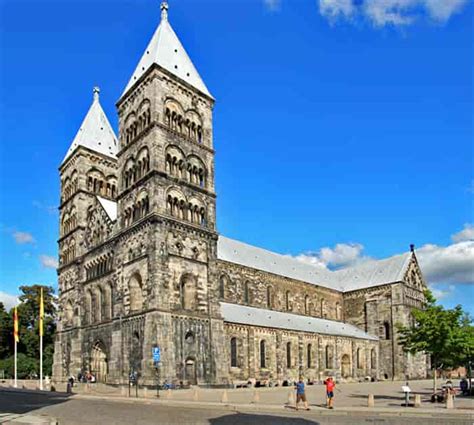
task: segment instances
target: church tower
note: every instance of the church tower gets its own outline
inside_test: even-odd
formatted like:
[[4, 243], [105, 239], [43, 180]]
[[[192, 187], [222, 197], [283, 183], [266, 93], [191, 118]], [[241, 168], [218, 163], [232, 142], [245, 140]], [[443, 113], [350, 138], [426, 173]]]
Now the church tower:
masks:
[[170, 24], [168, 18], [168, 4], [164, 1], [161, 5], [161, 20], [117, 104], [119, 120], [118, 185], [118, 212], [117, 223], [121, 236], [122, 257], [119, 261], [121, 268], [124, 315], [129, 316], [144, 310], [150, 312], [136, 330], [131, 330], [131, 340], [140, 341], [139, 353], [130, 353], [127, 362], [132, 370], [138, 370], [144, 378], [152, 381], [154, 372], [146, 360], [154, 345], [162, 349], [162, 376], [169, 379], [203, 383], [221, 380], [223, 372], [217, 369], [217, 360], [222, 344], [218, 339], [223, 337], [223, 325], [217, 303], [213, 303], [215, 279], [212, 275], [210, 264], [215, 260], [217, 237], [215, 219], [214, 157], [212, 127], [212, 113], [214, 100]]
[[74, 357], [81, 358], [81, 347], [78, 337], [73, 342], [70, 332], [62, 333], [66, 329], [83, 325], [84, 314], [83, 287], [80, 283], [85, 280], [84, 257], [88, 248], [86, 242], [90, 226], [89, 214], [100, 204], [108, 206], [112, 204], [117, 194], [117, 162], [118, 142], [113, 130], [100, 104], [99, 97], [100, 90], [96, 86], [93, 90], [93, 101], [78, 131], [59, 168], [61, 187], [60, 199], [59, 250], [58, 284], [61, 309], [56, 340], [54, 371], [56, 378], [74, 371], [70, 368], [80, 369], [80, 365], [65, 360]]

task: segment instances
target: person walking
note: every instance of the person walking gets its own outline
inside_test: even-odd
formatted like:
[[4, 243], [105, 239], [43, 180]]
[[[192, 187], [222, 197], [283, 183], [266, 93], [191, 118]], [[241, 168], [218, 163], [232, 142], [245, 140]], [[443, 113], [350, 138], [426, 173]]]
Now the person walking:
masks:
[[334, 381], [332, 377], [328, 377], [324, 382], [326, 388], [327, 404], [327, 408], [332, 409], [333, 409], [333, 405], [334, 391], [336, 386]]
[[305, 385], [303, 379], [304, 378], [300, 376], [299, 381], [295, 384], [296, 388], [296, 398], [295, 409], [298, 410], [298, 404], [301, 400], [304, 404], [305, 410], [310, 410], [307, 403], [307, 400], [305, 392]]

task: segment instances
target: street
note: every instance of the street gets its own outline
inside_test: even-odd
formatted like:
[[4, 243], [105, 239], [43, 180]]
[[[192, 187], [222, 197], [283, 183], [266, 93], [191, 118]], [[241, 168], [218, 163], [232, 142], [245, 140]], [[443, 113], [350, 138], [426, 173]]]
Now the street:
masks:
[[[277, 424], [347, 425], [352, 424], [377, 424], [390, 425], [403, 424], [407, 422], [407, 418], [396, 414], [393, 416], [359, 412], [352, 414], [333, 412], [322, 410], [316, 406], [309, 412], [286, 409], [279, 412], [259, 412], [240, 410], [236, 412], [212, 407], [198, 407], [164, 406], [145, 401], [138, 402], [133, 400], [114, 401], [103, 399], [83, 399], [50, 393], [15, 392], [0, 390], [0, 413], [27, 413], [37, 415], [45, 414], [57, 418], [60, 425], [118, 424], [122, 425], [169, 424], [181, 425], [194, 424], [227, 425], [244, 424], [272, 425]], [[429, 420], [430, 425], [472, 425], [472, 421], [457, 419], [440, 418], [433, 414], [429, 418], [425, 416], [409, 418], [410, 425], [419, 425], [426, 424]]]

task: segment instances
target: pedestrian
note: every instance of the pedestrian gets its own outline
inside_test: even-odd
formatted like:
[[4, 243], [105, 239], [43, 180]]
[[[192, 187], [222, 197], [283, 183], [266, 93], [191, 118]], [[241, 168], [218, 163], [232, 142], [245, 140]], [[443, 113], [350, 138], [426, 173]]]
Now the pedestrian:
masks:
[[334, 381], [332, 377], [328, 377], [324, 382], [326, 388], [327, 404], [327, 408], [332, 409], [333, 409], [333, 405], [334, 391], [336, 386]]
[[308, 406], [307, 400], [305, 392], [305, 386], [302, 375], [301, 377], [300, 375], [299, 381], [295, 384], [296, 388], [296, 398], [295, 409], [298, 410], [298, 404], [301, 400], [304, 404], [305, 410], [310, 410]]

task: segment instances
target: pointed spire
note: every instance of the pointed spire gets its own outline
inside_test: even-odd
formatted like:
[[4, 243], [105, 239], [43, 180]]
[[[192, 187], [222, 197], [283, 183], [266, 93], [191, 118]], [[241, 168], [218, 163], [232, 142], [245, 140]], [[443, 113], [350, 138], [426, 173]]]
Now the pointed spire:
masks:
[[100, 89], [97, 87], [93, 87], [93, 101], [63, 161], [63, 164], [67, 159], [75, 150], [78, 146], [82, 146], [115, 159], [118, 151], [118, 142], [114, 132], [99, 102], [99, 97]]
[[203, 81], [176, 34], [168, 21], [168, 3], [164, 1], [160, 5], [161, 11], [161, 21], [150, 41], [127, 85], [121, 97], [130, 90], [135, 83], [144, 75], [153, 64], [157, 64], [164, 69], [187, 83], [207, 96], [212, 97]]
[[94, 102], [99, 101], [100, 89], [98, 86], [95, 86], [93, 89], [93, 100]]
[[161, 20], [163, 21], [167, 21], [168, 19], [168, 11], [169, 7], [167, 1], [162, 1], [160, 6], [161, 12]]

